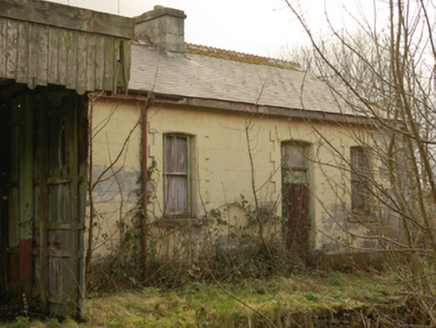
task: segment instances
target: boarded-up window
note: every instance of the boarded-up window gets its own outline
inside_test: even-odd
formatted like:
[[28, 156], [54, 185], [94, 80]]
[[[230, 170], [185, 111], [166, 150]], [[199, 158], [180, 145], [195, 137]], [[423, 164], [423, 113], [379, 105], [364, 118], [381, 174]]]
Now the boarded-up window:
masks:
[[190, 204], [190, 136], [169, 134], [164, 136], [164, 193], [165, 213], [169, 215], [176, 215], [189, 216], [191, 211]]
[[369, 161], [367, 155], [365, 151], [362, 147], [351, 147], [350, 151], [351, 171], [351, 207], [353, 215], [361, 216], [365, 216], [369, 214], [369, 178], [370, 172]]

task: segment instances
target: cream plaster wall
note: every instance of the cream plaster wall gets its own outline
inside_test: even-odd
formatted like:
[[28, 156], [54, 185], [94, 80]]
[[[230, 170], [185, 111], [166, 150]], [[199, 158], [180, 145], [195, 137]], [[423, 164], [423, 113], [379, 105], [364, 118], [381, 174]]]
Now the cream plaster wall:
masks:
[[[332, 252], [339, 251], [339, 245], [336, 241], [348, 243], [350, 238], [343, 230], [351, 228], [344, 220], [349, 216], [350, 196], [350, 178], [349, 167], [346, 161], [349, 156], [349, 148], [358, 144], [358, 139], [369, 138], [365, 129], [355, 127], [351, 128], [330, 123], [316, 123], [271, 116], [257, 116], [247, 113], [234, 112], [158, 104], [149, 110], [148, 133], [148, 149], [149, 163], [155, 162], [158, 172], [162, 173], [163, 151], [163, 135], [167, 133], [180, 133], [192, 135], [195, 141], [192, 146], [194, 155], [193, 168], [193, 185], [194, 195], [193, 199], [194, 217], [202, 218], [205, 210], [222, 209], [225, 205], [240, 201], [243, 194], [249, 203], [253, 203], [252, 181], [246, 130], [248, 132], [253, 158], [255, 174], [255, 187], [261, 204], [274, 209], [277, 216], [281, 216], [281, 186], [280, 153], [281, 142], [289, 140], [305, 141], [311, 144], [310, 182], [311, 194], [310, 214], [313, 226], [310, 236], [313, 249], [325, 249]], [[163, 186], [160, 173], [154, 176], [156, 201], [149, 209], [157, 219], [163, 215]], [[352, 225], [351, 229], [361, 232], [362, 226]]]
[[90, 210], [90, 202], [94, 204], [96, 225], [94, 229], [94, 236], [95, 258], [106, 254], [118, 246], [120, 238], [120, 222], [129, 222], [135, 211], [137, 203], [137, 190], [141, 188], [137, 181], [140, 176], [141, 150], [141, 127], [139, 123], [140, 115], [139, 103], [132, 101], [118, 100], [111, 98], [99, 98], [94, 103], [90, 102], [89, 110], [92, 129], [91, 133], [92, 137], [89, 160], [92, 168], [91, 173], [90, 187], [94, 185], [91, 200], [88, 194], [87, 218], [89, 219]]
[[[252, 152], [255, 174], [254, 179], [260, 205], [271, 210], [279, 217], [281, 213], [281, 142], [291, 140], [310, 142], [310, 187], [311, 191], [310, 214], [312, 225], [310, 240], [313, 249], [334, 252], [344, 251], [339, 244], [348, 244], [358, 247], [362, 244], [345, 230], [364, 235], [365, 229], [360, 225], [348, 222], [350, 203], [350, 177], [348, 161], [350, 147], [358, 145], [360, 139], [371, 140], [371, 134], [366, 128], [322, 122], [306, 122], [301, 120], [195, 107], [179, 106], [158, 103], [149, 108], [147, 125], [148, 135], [148, 166], [156, 166], [148, 190], [153, 193], [154, 199], [148, 208], [150, 222], [160, 219], [163, 213], [163, 185], [162, 181], [163, 147], [163, 136], [167, 133], [178, 133], [191, 135], [193, 207], [193, 218], [202, 219], [205, 213], [218, 209], [224, 213], [223, 218], [235, 224], [243, 222], [241, 210], [226, 211], [233, 202], [240, 202], [242, 194], [249, 203], [253, 204], [252, 179], [247, 140], [247, 131]], [[106, 175], [109, 179], [98, 184], [93, 193], [95, 207], [99, 214], [99, 240], [95, 241], [97, 246], [103, 242], [102, 234], [110, 236], [111, 242], [107, 242], [97, 253], [103, 254], [105, 249], [109, 249], [117, 244], [119, 236], [117, 221], [121, 219], [127, 220], [131, 217], [138, 198], [134, 191], [140, 188], [136, 181], [140, 174], [141, 152], [141, 126], [136, 126], [120, 159]], [[140, 110], [136, 101], [104, 98], [95, 103], [92, 122], [94, 135], [92, 150], [93, 179], [113, 162], [140, 117]], [[183, 251], [179, 244], [188, 245], [205, 238], [204, 233], [205, 226], [195, 226], [178, 238], [164, 238], [175, 234], [165, 229], [150, 229], [151, 239], [161, 240], [160, 251], [168, 254]], [[266, 233], [276, 238], [281, 238], [280, 219], [274, 224], [269, 226]], [[375, 166], [380, 164], [374, 161]]]

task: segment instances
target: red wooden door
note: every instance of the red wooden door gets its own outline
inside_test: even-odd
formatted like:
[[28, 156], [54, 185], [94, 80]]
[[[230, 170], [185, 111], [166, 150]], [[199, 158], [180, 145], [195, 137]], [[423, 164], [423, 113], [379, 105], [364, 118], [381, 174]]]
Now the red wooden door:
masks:
[[283, 214], [286, 221], [285, 230], [285, 242], [286, 248], [291, 256], [296, 256], [303, 260], [307, 258], [309, 247], [309, 231], [310, 227], [309, 212], [309, 178], [308, 153], [309, 145], [306, 143], [291, 141], [282, 143], [281, 151], [282, 163], [282, 192]]
[[286, 239], [286, 248], [292, 256], [297, 256], [304, 261], [307, 258], [309, 245], [309, 219], [308, 215], [309, 209], [309, 188], [308, 184], [283, 183], [283, 196], [284, 210], [287, 220], [285, 241]]

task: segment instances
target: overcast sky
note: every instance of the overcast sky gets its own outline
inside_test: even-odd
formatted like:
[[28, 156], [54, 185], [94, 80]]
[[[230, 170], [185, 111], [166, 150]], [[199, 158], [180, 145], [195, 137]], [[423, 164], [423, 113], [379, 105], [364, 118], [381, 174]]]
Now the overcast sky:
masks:
[[[292, 14], [284, 0], [49, 0], [58, 3], [85, 8], [108, 13], [131, 17], [136, 16], [153, 9], [156, 4], [177, 9], [183, 10], [187, 16], [185, 23], [185, 41], [187, 42], [264, 56], [277, 57], [286, 48], [292, 48], [299, 44], [304, 43], [305, 34], [296, 18]], [[352, 25], [352, 20], [349, 13], [356, 16], [360, 16], [364, 12], [366, 16], [371, 15], [372, 10], [367, 8], [373, 3], [369, 0], [290, 0], [291, 3], [297, 4], [301, 1], [302, 9], [306, 14], [310, 25], [316, 30], [325, 31], [326, 27], [324, 10], [326, 1], [329, 18], [339, 27], [343, 24]]]

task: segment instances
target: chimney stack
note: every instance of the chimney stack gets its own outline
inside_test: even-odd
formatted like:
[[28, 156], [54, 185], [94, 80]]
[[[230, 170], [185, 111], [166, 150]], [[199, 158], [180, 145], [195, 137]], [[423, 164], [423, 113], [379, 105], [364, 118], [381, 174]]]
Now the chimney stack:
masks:
[[135, 34], [144, 34], [148, 36], [153, 44], [169, 52], [181, 53], [185, 53], [184, 34], [184, 20], [186, 16], [183, 11], [164, 7], [162, 6], [155, 6], [153, 11], [147, 12], [139, 16], [135, 17]]

